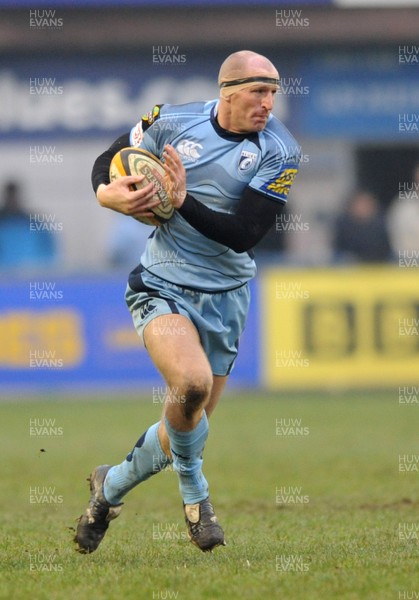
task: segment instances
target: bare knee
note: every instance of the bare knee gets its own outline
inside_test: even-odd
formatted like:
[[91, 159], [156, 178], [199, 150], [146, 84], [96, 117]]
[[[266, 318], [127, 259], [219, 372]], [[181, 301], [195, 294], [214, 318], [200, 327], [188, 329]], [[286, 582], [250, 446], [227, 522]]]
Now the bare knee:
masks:
[[204, 380], [198, 381], [190, 382], [185, 386], [184, 401], [182, 408], [183, 413], [186, 419], [188, 420], [192, 419], [193, 415], [205, 407], [209, 399], [211, 391], [212, 382]]
[[186, 421], [190, 422], [194, 420], [194, 416], [198, 414], [205, 406], [208, 402], [210, 397], [212, 386], [212, 376], [201, 375], [194, 377], [189, 377], [184, 379], [176, 385], [170, 386], [166, 400], [166, 413], [169, 417], [175, 413], [181, 418], [183, 417]]

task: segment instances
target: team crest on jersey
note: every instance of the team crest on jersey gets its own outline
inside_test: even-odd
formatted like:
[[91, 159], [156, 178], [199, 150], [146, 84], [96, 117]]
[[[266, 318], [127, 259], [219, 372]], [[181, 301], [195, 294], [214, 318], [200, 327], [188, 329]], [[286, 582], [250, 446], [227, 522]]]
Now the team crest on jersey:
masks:
[[270, 180], [263, 185], [261, 189], [270, 195], [274, 196], [282, 200], [286, 200], [291, 186], [295, 178], [299, 168], [292, 167], [294, 168], [286, 168], [281, 172], [279, 176], [275, 178]]
[[241, 153], [239, 161], [239, 172], [244, 173], [248, 171], [255, 165], [257, 157], [257, 154], [252, 152], [243, 150]]

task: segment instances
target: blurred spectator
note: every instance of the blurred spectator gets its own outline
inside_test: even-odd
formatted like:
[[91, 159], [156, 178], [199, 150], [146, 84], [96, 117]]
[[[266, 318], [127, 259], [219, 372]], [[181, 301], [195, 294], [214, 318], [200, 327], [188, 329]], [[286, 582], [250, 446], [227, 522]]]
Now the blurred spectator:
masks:
[[31, 223], [30, 214], [25, 210], [21, 201], [20, 188], [19, 184], [13, 180], [4, 185], [0, 210], [0, 268], [9, 268], [29, 266], [39, 266], [50, 265], [56, 256], [54, 238], [49, 230], [41, 230], [31, 231]]
[[413, 171], [413, 181], [409, 182], [399, 182], [399, 194], [393, 201], [388, 212], [388, 226], [392, 250], [397, 257], [400, 252], [406, 252], [413, 253], [419, 251], [419, 163], [417, 163]]
[[390, 243], [384, 214], [380, 210], [380, 206], [376, 196], [367, 191], [361, 190], [355, 192], [348, 202], [345, 210], [336, 220], [333, 242], [334, 259], [340, 262], [356, 262], [373, 263], [390, 261], [392, 257]]

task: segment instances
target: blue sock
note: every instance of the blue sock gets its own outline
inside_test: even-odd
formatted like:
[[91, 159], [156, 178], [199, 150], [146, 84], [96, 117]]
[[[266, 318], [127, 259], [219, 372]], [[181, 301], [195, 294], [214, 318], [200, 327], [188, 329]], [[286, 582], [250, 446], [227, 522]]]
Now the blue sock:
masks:
[[103, 489], [106, 500], [113, 505], [121, 503], [122, 497], [138, 484], [146, 480], [153, 475], [165, 468], [171, 461], [163, 452], [158, 436], [158, 432], [159, 422], [150, 427], [140, 438], [133, 449], [122, 463], [111, 468], [108, 472], [105, 479]]
[[203, 416], [194, 430], [186, 432], [175, 430], [171, 425], [165, 416], [165, 422], [173, 458], [173, 468], [178, 473], [179, 481], [179, 487], [183, 500], [185, 504], [194, 504], [200, 502], [208, 497], [208, 484], [201, 470], [203, 461], [202, 454], [206, 440], [208, 436], [208, 420], [204, 410]]

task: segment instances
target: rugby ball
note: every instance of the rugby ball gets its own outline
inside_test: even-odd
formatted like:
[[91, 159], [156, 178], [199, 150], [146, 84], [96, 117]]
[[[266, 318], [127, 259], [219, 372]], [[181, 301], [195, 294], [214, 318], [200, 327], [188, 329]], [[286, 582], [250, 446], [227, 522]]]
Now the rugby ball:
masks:
[[120, 177], [130, 175], [144, 175], [143, 181], [131, 187], [134, 189], [141, 189], [150, 183], [153, 183], [156, 189], [154, 199], [159, 200], [160, 204], [151, 209], [156, 218], [140, 217], [134, 217], [138, 220], [145, 224], [154, 226], [168, 222], [173, 215], [174, 209], [169, 199], [164, 185], [165, 175], [164, 167], [159, 159], [146, 150], [134, 147], [128, 147], [122, 149], [115, 154], [111, 162], [109, 174], [111, 182]]

